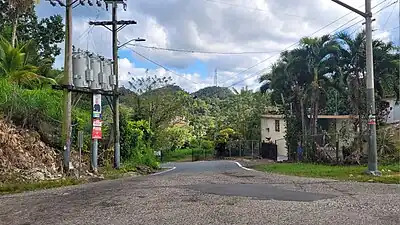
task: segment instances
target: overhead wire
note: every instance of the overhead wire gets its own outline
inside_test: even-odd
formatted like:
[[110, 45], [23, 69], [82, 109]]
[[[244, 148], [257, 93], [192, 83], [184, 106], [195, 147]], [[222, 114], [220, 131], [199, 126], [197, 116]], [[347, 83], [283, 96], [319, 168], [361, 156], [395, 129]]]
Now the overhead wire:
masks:
[[201, 84], [199, 83], [189, 79], [183, 75], [176, 72], [157, 62], [144, 55], [129, 47], [125, 47], [129, 49], [139, 56], [148, 61], [162, 68], [167, 71], [172, 73], [177, 76], [185, 79], [195, 84]]
[[[80, 41], [82, 37], [86, 34], [87, 34], [93, 30], [94, 26], [95, 25], [89, 25], [89, 27], [83, 32], [82, 32], [78, 38], [78, 41]], [[97, 9], [97, 13], [95, 19], [93, 20], [97, 21], [100, 15], [100, 11], [101, 10]]]
[[[262, 69], [251, 74], [251, 75], [228, 86], [226, 87], [232, 87], [236, 85], [254, 77], [258, 75], [263, 71], [270, 68], [270, 66], [267, 67]], [[278, 56], [280, 54], [276, 54], [272, 56], [271, 56], [244, 70], [236, 74], [236, 76], [253, 68], [274, 57]], [[325, 28], [329, 26], [348, 15], [355, 12], [350, 12], [343, 16], [330, 23], [317, 31], [310, 35], [308, 36], [311, 36], [317, 33]], [[374, 14], [376, 14], [380, 13], [380, 12], [394, 4], [398, 2], [396, 1], [395, 1], [383, 7]], [[371, 8], [373, 9], [387, 1], [388, 0], [383, 0], [377, 4], [373, 7]], [[291, 45], [287, 47], [283, 50], [282, 51], [288, 50], [289, 48], [294, 46], [298, 44], [298, 42], [296, 42]], [[356, 24], [354, 24], [341, 30], [342, 31], [346, 30], [350, 27], [354, 26]], [[350, 22], [354, 21], [357, 17], [350, 19]], [[334, 31], [330, 32], [331, 33], [335, 33], [338, 29], [337, 27]], [[222, 84], [225, 84], [226, 82], [231, 80], [231, 79], [226, 81]], [[348, 24], [349, 22], [345, 23]], [[339, 27], [343, 27], [343, 24], [342, 26]]]
[[[258, 8], [250, 7], [238, 4], [236, 4], [229, 2], [222, 1], [210, 0], [203, 0], [206, 1], [221, 4], [229, 5], [238, 8], [246, 9], [250, 10], [262, 12], [270, 14], [272, 13], [269, 11]], [[286, 13], [284, 12], [279, 12], [279, 14], [285, 15], [287, 16], [299, 18], [311, 20], [309, 19], [311, 18], [302, 16]], [[313, 20], [317, 20], [315, 17]]]
[[393, 4], [392, 10], [391, 11], [384, 24], [382, 27], [382, 30], [384, 30], [392, 15], [396, 7], [397, 6]]
[[[175, 52], [195, 53], [204, 54], [209, 54], [230, 55], [255, 54], [263, 54], [278, 53], [282, 52], [282, 50], [276, 51], [270, 51], [248, 52], [220, 52], [193, 50], [179, 49], [169, 48], [165, 48], [153, 46], [148, 46], [137, 44], [127, 44], [131, 46], [139, 47], [156, 50], [161, 50]], [[328, 27], [347, 16], [353, 13], [354, 12], [350, 12], [338, 18], [330, 23], [319, 29], [310, 35], [308, 36], [311, 36]], [[273, 56], [268, 58], [249, 68], [233, 75], [229, 75], [230, 77], [235, 78], [239, 75], [249, 70], [270, 59], [276, 55]], [[358, 18], [359, 17], [354, 17], [354, 18], [336, 29], [337, 30]], [[379, 3], [374, 7], [376, 7], [388, 0], [384, 0]], [[297, 44], [298, 42], [295, 43], [287, 47], [285, 50]], [[211, 1], [213, 2], [213, 0], [205, 0], [207, 1]], [[221, 3], [228, 3], [226, 2], [218, 2]], [[358, 7], [362, 7], [364, 5], [362, 5]], [[223, 84], [227, 83], [225, 81]]]
[[[280, 53], [266, 58], [255, 64], [239, 72], [234, 75], [236, 77], [241, 74], [250, 70], [267, 61], [280, 54]], [[350, 12], [338, 18], [326, 25], [317, 30], [308, 36], [310, 36], [314, 35], [319, 32], [337, 22], [349, 15], [350, 15], [354, 12]], [[286, 50], [294, 46], [298, 45], [299, 42], [298, 41], [288, 46], [284, 49], [281, 52]], [[228, 80], [223, 83], [224, 85], [227, 81], [231, 81], [229, 80]], [[386, 0], [381, 1], [384, 2], [388, 0]], [[363, 6], [362, 4], [360, 7]]]
[[[391, 3], [390, 3], [376, 12], [374, 13], [376, 14], [380, 13], [383, 10], [391, 6], [391, 5], [395, 6], [396, 3], [400, 1], [398, 0], [395, 1]], [[390, 20], [390, 17], [393, 12], [394, 8], [392, 8], [392, 10], [386, 21], [384, 26], [382, 27], [386, 27], [386, 23], [387, 25], [389, 18]], [[362, 25], [357, 28], [353, 30], [354, 31], [349, 34], [352, 35], [358, 30], [360, 30], [358, 29], [364, 26]], [[351, 26], [354, 26], [359, 23], [360, 23], [365, 20], [363, 19], [362, 19], [358, 21], [354, 24]], [[384, 28], [380, 29], [377, 30], [384, 30]]]
[[189, 53], [196, 54], [207, 54], [226, 55], [234, 55], [253, 54], [266, 54], [279, 52], [281, 52], [277, 50], [275, 51], [254, 51], [232, 52], [223, 52], [211, 51], [191, 50], [184, 49], [166, 48], [153, 46], [149, 46], [138, 44], [126, 44], [135, 47], [139, 47], [149, 49], [166, 51], [175, 52]]

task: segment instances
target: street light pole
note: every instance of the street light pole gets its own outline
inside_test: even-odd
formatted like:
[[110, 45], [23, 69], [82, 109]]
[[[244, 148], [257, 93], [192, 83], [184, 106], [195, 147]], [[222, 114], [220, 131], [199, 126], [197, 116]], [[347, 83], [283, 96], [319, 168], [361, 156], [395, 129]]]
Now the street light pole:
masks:
[[369, 117], [368, 116], [369, 134], [369, 140], [368, 163], [368, 174], [376, 176], [380, 176], [382, 174], [378, 171], [377, 160], [377, 151], [376, 128], [376, 117], [375, 98], [374, 81], [373, 60], [372, 37], [372, 21], [371, 0], [365, 0], [365, 13], [348, 5], [338, 0], [331, 0], [334, 2], [364, 17], [365, 18], [366, 32], [366, 70], [367, 80], [366, 84], [367, 88], [367, 101]]

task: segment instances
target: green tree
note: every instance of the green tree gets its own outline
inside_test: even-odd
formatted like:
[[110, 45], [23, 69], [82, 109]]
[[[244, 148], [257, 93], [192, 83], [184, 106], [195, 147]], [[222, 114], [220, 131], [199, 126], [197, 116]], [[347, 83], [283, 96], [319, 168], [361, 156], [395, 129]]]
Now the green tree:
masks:
[[[4, 0], [0, 2], [0, 27], [1, 33], [6, 39], [15, 41], [14, 47], [18, 43], [25, 43], [29, 41], [34, 47], [30, 53], [32, 57], [35, 56], [31, 63], [41, 68], [45, 68], [44, 64], [50, 69], [55, 60], [55, 57], [59, 55], [61, 51], [57, 44], [63, 42], [65, 33], [63, 29], [64, 27], [63, 20], [61, 15], [54, 15], [47, 18], [38, 19], [34, 9], [34, 5], [30, 5], [24, 12], [19, 10], [17, 14], [15, 14], [13, 9], [10, 9], [9, 2]], [[17, 26], [15, 26], [9, 18], [13, 18], [17, 15], [16, 21]], [[48, 70], [40, 71], [42, 75], [47, 76]], [[12, 1], [23, 2], [29, 3], [29, 0], [14, 0]]]
[[311, 88], [309, 94], [311, 102], [312, 110], [312, 122], [310, 127], [313, 135], [315, 135], [318, 133], [317, 128], [317, 118], [318, 118], [321, 95], [323, 95], [323, 90], [329, 85], [330, 81], [326, 74], [334, 73], [337, 66], [337, 54], [339, 50], [339, 47], [335, 39], [328, 35], [324, 35], [321, 37], [311, 38], [307, 37], [301, 39], [300, 44], [306, 50], [306, 55], [302, 55], [306, 58], [309, 73], [313, 79], [311, 84]]
[[37, 73], [38, 68], [28, 63], [29, 59], [27, 54], [25, 50], [29, 47], [29, 43], [25, 44], [21, 46], [19, 45], [15, 47], [4, 38], [0, 36], [0, 76], [7, 78], [10, 81], [23, 86], [32, 88], [42, 83], [56, 83], [53, 79], [43, 77]]

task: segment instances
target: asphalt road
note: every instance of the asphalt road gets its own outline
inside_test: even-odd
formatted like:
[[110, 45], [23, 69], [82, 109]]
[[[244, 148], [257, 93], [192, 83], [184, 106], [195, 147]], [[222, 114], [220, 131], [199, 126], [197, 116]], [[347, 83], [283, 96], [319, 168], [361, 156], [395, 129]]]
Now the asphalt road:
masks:
[[84, 225], [94, 224], [99, 225], [134, 225], [138, 224], [149, 225], [184, 225], [211, 224], [220, 225], [253, 224], [257, 225], [266, 224], [349, 224], [353, 225], [362, 224], [374, 225], [400, 224], [400, 186], [349, 182], [339, 182], [331, 180], [291, 177], [246, 170], [231, 161], [213, 161], [209, 162], [179, 163], [164, 165], [177, 168], [162, 174], [87, 184], [83, 185], [4, 196], [0, 196], [0, 225], [55, 225], [59, 224]]

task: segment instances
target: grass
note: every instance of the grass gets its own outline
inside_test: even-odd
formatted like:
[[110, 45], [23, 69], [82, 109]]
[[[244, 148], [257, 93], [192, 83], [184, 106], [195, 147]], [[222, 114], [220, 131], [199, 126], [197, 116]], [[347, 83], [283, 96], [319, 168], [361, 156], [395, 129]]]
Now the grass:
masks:
[[192, 149], [178, 149], [180, 150], [171, 151], [164, 153], [162, 160], [166, 162], [186, 161], [191, 161], [192, 159]]
[[137, 172], [137, 170], [135, 166], [131, 166], [129, 165], [127, 166], [123, 166], [119, 169], [117, 170], [115, 169], [110, 166], [104, 167], [100, 169], [101, 174], [103, 174], [105, 179], [109, 179], [109, 180], [121, 178], [122, 177], [129, 173]]
[[[196, 149], [187, 148], [183, 149], [179, 149], [174, 151], [164, 152], [163, 159], [162, 157], [163, 162], [185, 162], [192, 161], [192, 159], [193, 155], [196, 159], [196, 155], [199, 158], [204, 159], [204, 150], [202, 149]], [[211, 155], [213, 155], [214, 149], [210, 149], [205, 151], [206, 155], [207, 158]]]
[[383, 166], [380, 166], [379, 169], [382, 173], [382, 176], [378, 177], [369, 176], [365, 174], [367, 167], [365, 166], [334, 166], [317, 164], [301, 163], [276, 163], [272, 164], [261, 165], [255, 166], [255, 169], [266, 172], [270, 172], [304, 177], [308, 177], [327, 178], [339, 180], [346, 180], [364, 182], [385, 183], [400, 184], [400, 164], [395, 164]]
[[3, 194], [18, 193], [27, 191], [31, 191], [41, 189], [47, 189], [60, 187], [64, 186], [68, 186], [81, 184], [86, 182], [83, 180], [74, 179], [70, 178], [66, 178], [68, 179], [52, 180], [37, 182], [29, 182], [7, 183], [0, 183], [0, 195]]

